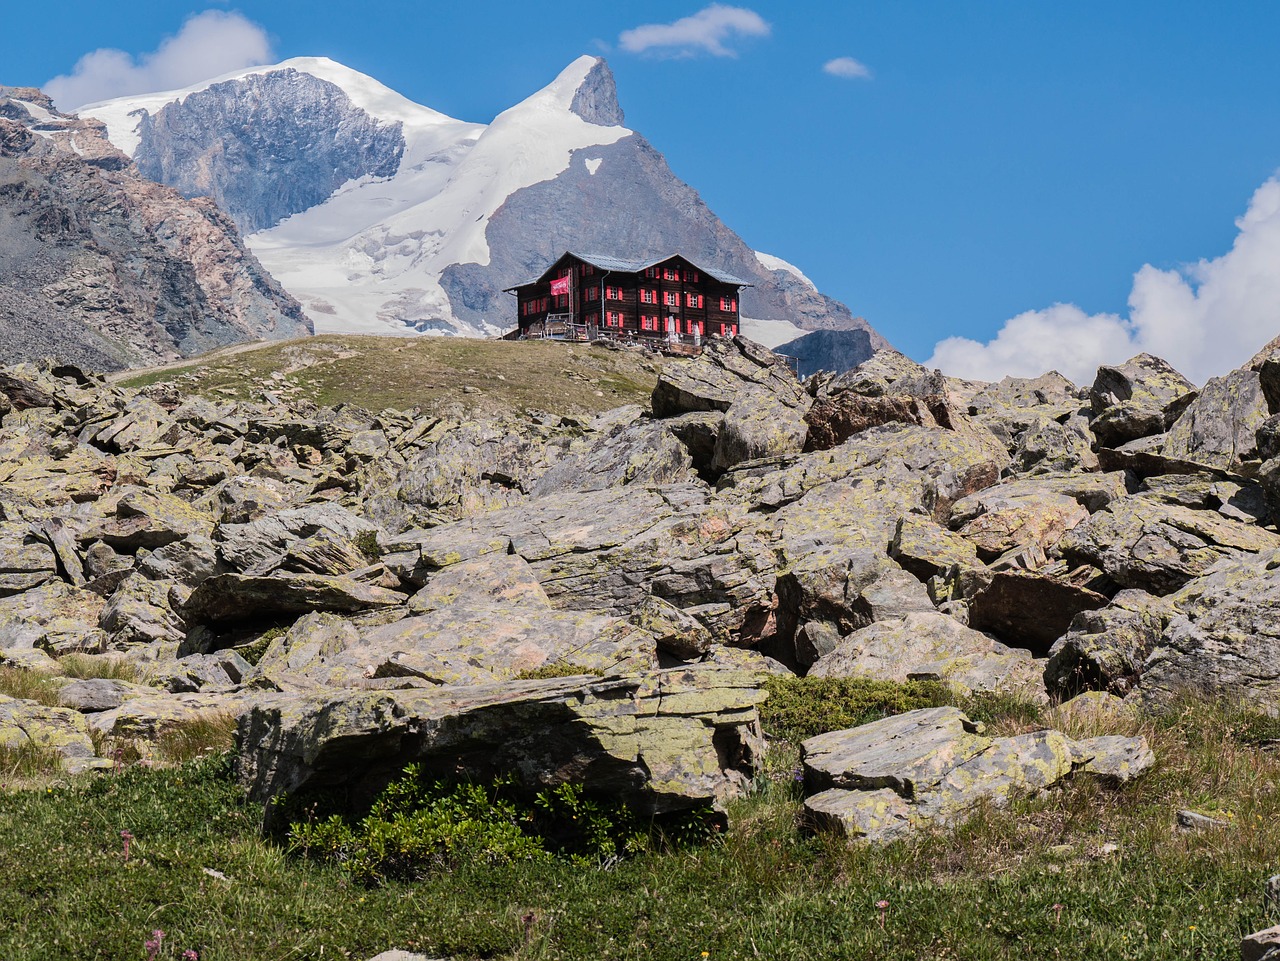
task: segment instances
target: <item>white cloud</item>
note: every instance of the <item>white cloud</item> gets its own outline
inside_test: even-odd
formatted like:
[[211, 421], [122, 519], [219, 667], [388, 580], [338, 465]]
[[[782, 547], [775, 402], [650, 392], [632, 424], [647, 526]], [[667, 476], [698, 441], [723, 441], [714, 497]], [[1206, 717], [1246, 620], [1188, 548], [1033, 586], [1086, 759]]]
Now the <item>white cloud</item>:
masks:
[[726, 45], [727, 41], [736, 36], [768, 36], [772, 30], [770, 24], [752, 10], [719, 4], [712, 4], [698, 12], [669, 24], [646, 24], [623, 32], [618, 38], [621, 49], [634, 53], [654, 51], [674, 56], [690, 56], [700, 51], [719, 56], [736, 56], [736, 52]]
[[163, 91], [183, 87], [242, 68], [270, 63], [274, 60], [268, 36], [263, 28], [237, 13], [209, 10], [188, 18], [177, 35], [165, 38], [156, 50], [134, 57], [119, 49], [101, 48], [81, 57], [70, 74], [53, 78], [43, 86], [61, 110], [72, 112], [89, 103], [126, 95]]
[[873, 75], [869, 67], [854, 58], [845, 56], [833, 59], [825, 63], [823, 67], [823, 72], [832, 76], [849, 79], [870, 79]]
[[1280, 334], [1280, 179], [1275, 175], [1254, 192], [1245, 215], [1236, 221], [1238, 232], [1231, 250], [1222, 256], [1169, 271], [1145, 264], [1134, 276], [1127, 319], [1113, 314], [1088, 315], [1074, 305], [1059, 305], [1018, 315], [1005, 323], [995, 338], [985, 344], [957, 336], [939, 342], [927, 364], [959, 377], [993, 380], [1006, 376], [1034, 376], [1054, 368], [1078, 383], [1091, 383], [1098, 364], [1118, 363], [1141, 351], [1161, 356], [1197, 383], [1242, 365], [1268, 341]]

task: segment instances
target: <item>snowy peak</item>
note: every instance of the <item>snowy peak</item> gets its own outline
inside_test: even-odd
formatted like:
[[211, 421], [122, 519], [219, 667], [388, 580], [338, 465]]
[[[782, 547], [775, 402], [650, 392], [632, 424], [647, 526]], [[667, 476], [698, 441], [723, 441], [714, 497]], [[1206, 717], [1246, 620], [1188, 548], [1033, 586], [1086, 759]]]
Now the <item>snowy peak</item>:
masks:
[[[250, 246], [284, 287], [301, 301], [321, 332], [492, 334], [510, 327], [514, 319], [506, 288], [542, 270], [566, 249], [590, 249], [638, 259], [679, 250], [702, 264], [751, 280], [741, 299], [749, 336], [782, 342], [809, 328], [858, 326], [846, 307], [826, 298], [790, 263], [755, 253], [721, 221], [640, 134], [626, 127], [612, 71], [603, 59], [582, 55], [544, 87], [484, 124], [462, 122], [413, 102], [359, 72], [324, 58], [300, 58], [230, 74], [184, 90], [114, 101], [84, 109], [108, 125], [113, 140], [133, 156], [140, 171], [187, 194], [211, 196], [241, 224]], [[777, 327], [774, 338], [761, 325]]]

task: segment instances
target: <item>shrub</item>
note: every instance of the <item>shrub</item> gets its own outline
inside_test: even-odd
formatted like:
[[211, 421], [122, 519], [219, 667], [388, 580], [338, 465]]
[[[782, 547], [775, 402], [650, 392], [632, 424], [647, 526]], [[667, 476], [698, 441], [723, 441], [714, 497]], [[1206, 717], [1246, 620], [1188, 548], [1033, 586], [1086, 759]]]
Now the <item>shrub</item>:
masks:
[[911, 681], [904, 684], [864, 678], [806, 678], [770, 675], [763, 683], [770, 696], [760, 707], [761, 725], [771, 737], [797, 743], [821, 733], [854, 727], [907, 711], [955, 703], [955, 697], [947, 687], [937, 682]]
[[355, 880], [372, 886], [388, 880], [413, 880], [466, 863], [500, 864], [561, 858], [583, 865], [606, 863], [659, 846], [681, 846], [704, 841], [719, 831], [719, 817], [709, 806], [657, 823], [644, 823], [624, 805], [605, 803], [587, 796], [582, 785], [568, 783], [527, 796], [511, 776], [488, 783], [428, 781], [419, 765], [410, 765], [402, 777], [386, 787], [366, 816], [354, 824], [340, 815], [292, 823], [287, 841], [291, 853], [340, 863]]
[[586, 676], [603, 677], [603, 671], [595, 668], [590, 668], [563, 662], [549, 662], [539, 667], [521, 672], [515, 675], [514, 680], [531, 680], [550, 679], [579, 676]]

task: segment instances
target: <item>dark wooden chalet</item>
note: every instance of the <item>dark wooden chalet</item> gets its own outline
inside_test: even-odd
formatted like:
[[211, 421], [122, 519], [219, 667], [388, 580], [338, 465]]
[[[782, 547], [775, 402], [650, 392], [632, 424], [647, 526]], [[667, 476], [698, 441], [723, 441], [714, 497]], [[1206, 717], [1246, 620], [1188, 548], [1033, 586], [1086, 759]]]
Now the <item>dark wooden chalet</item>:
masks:
[[736, 336], [739, 330], [739, 291], [750, 283], [721, 271], [704, 268], [677, 254], [647, 261], [624, 261], [615, 258], [566, 252], [537, 279], [506, 290], [516, 296], [518, 328], [506, 336], [511, 339], [544, 338], [574, 340], [615, 339], [624, 342], [646, 344], [657, 349], [684, 351], [697, 348], [710, 336]]

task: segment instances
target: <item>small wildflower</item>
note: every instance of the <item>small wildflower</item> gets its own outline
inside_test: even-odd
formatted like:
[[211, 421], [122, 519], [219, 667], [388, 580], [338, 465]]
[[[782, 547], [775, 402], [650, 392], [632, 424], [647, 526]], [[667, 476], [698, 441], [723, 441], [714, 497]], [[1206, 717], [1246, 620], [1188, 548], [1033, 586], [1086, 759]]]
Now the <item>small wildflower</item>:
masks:
[[164, 936], [163, 930], [157, 929], [152, 931], [152, 937], [144, 943], [144, 948], [147, 953], [147, 961], [153, 961], [158, 956]]
[[879, 911], [879, 924], [882, 929], [885, 927], [886, 916], [889, 905], [889, 901], [886, 899], [882, 899], [875, 903]]
[[130, 853], [130, 843], [134, 837], [128, 829], [120, 831], [120, 836], [123, 842], [123, 859], [128, 862]]
[[1061, 914], [1064, 906], [1060, 903], [1054, 903], [1051, 908], [1055, 913], [1055, 924], [1060, 923]]
[[182, 961], [199, 961], [199, 954], [193, 949], [186, 949], [182, 955]]

